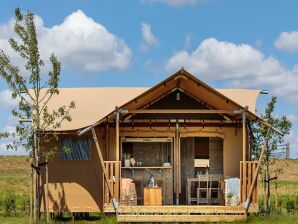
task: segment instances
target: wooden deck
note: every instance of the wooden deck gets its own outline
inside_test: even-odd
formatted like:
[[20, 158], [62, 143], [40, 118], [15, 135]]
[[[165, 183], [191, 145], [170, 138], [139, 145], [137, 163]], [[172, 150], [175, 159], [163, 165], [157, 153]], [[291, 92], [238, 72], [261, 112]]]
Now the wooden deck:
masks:
[[[192, 206], [120, 206], [118, 215], [117, 216], [117, 222], [121, 222], [125, 223], [130, 222], [234, 222], [246, 219], [247, 215], [245, 212], [244, 208], [240, 206], [236, 207], [228, 206], [198, 206], [194, 205]], [[105, 212], [113, 212], [113, 208], [110, 206], [105, 206]]]

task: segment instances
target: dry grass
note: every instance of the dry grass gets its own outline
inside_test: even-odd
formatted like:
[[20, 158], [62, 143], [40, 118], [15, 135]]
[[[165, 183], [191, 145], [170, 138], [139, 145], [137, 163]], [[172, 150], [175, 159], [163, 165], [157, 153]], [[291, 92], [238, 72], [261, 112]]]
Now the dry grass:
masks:
[[7, 193], [13, 193], [17, 195], [28, 195], [29, 191], [30, 175], [30, 165], [28, 161], [28, 157], [24, 156], [0, 156], [0, 195]]
[[282, 174], [278, 175], [279, 180], [288, 181], [298, 181], [298, 159], [290, 159], [284, 160], [284, 159], [282, 160], [276, 160], [276, 162], [274, 166], [274, 168], [280, 168], [283, 170]]
[[26, 156], [0, 156], [0, 174], [6, 173], [7, 174], [18, 174], [29, 175], [30, 169], [29, 158]]

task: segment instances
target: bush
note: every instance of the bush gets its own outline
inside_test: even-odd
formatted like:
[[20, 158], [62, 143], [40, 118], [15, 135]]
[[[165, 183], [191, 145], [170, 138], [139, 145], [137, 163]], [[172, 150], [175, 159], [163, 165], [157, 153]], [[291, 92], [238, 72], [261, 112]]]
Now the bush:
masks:
[[4, 208], [4, 215], [6, 216], [10, 216], [15, 214], [16, 212], [16, 195], [12, 193], [9, 193], [5, 195], [3, 199], [2, 205]]
[[266, 211], [264, 208], [264, 204], [262, 198], [263, 197], [259, 197], [259, 214], [261, 215], [278, 214], [276, 215], [285, 214], [291, 214], [298, 213], [298, 194], [297, 194], [293, 193], [295, 194], [291, 194], [287, 195], [287, 194], [278, 195], [277, 210], [275, 207], [275, 198], [273, 195], [271, 198], [271, 209], [269, 210], [267, 209]]
[[293, 213], [295, 210], [295, 202], [293, 200], [290, 200], [286, 201], [286, 209], [288, 213]]

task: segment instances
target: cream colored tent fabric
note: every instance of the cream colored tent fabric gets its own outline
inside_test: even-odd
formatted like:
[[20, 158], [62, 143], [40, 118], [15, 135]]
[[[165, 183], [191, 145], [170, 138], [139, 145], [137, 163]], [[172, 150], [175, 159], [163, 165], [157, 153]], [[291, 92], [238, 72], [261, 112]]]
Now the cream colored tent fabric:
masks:
[[70, 101], [75, 101], [76, 108], [71, 111], [72, 122], [63, 122], [61, 126], [57, 131], [68, 130], [72, 130], [82, 128], [92, 124], [101, 119], [114, 110], [116, 106], [120, 106], [142, 93], [149, 88], [59, 88], [59, 95], [55, 95], [50, 101], [48, 107], [51, 109], [56, 109], [60, 106], [65, 105], [69, 105]]
[[[146, 87], [142, 88], [120, 87], [112, 87], [110, 88], [59, 88], [60, 92], [58, 96], [54, 96], [49, 103], [49, 109], [56, 109], [62, 105], [68, 105], [71, 101], [75, 101], [76, 105], [76, 109], [72, 110], [71, 114], [72, 118], [72, 122], [63, 122], [61, 128], [57, 129], [57, 131], [73, 130], [83, 128], [98, 121], [106, 116], [114, 110], [116, 106], [121, 106], [149, 89]], [[248, 109], [253, 113], [255, 113], [256, 101], [257, 97], [260, 92], [259, 90], [237, 89], [218, 89], [218, 91], [232, 100], [244, 107], [248, 106]]]
[[244, 107], [248, 107], [248, 110], [253, 113], [257, 112], [256, 111], [256, 104], [257, 98], [261, 91], [261, 90], [242, 89], [218, 89], [216, 90], [239, 104]]

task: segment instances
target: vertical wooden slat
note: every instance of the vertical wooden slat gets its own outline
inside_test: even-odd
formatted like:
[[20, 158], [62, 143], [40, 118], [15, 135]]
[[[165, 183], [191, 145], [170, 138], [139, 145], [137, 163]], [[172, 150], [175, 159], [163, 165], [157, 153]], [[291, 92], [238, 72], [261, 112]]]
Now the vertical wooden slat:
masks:
[[244, 162], [240, 161], [240, 200], [241, 204], [243, 201], [243, 192], [242, 188], [243, 184], [243, 163]]
[[115, 197], [114, 184], [115, 186], [114, 180], [115, 172], [114, 168], [115, 168], [113, 165], [113, 163], [110, 163], [110, 168], [111, 166], [110, 170], [111, 168], [111, 179], [110, 177], [111, 188], [113, 192], [114, 197]]
[[121, 191], [122, 187], [121, 178], [121, 161], [118, 162], [119, 170], [118, 168], [119, 172], [119, 178], [118, 176], [119, 185], [119, 190], [118, 188], [119, 196], [119, 202], [121, 198]]
[[[105, 185], [104, 189], [105, 193], [105, 203], [108, 204], [109, 204], [109, 196], [108, 187], [106, 182], [103, 183], [105, 183], [104, 187]], [[109, 174], [109, 166], [108, 168], [109, 164], [107, 163], [105, 163], [105, 170], [108, 176], [109, 176], [108, 172]]]
[[117, 162], [114, 163], [115, 167], [115, 171], [114, 169], [115, 173], [115, 177], [116, 183], [114, 185], [114, 192], [116, 200], [120, 201], [119, 200], [119, 163]]
[[[251, 183], [252, 176], [251, 178], [252, 170], [252, 162], [250, 161], [248, 161], [247, 164], [248, 165], [247, 170], [247, 189], [250, 189]], [[249, 195], [246, 195], [246, 199], [247, 197]], [[247, 191], [246, 193], [248, 193]]]

